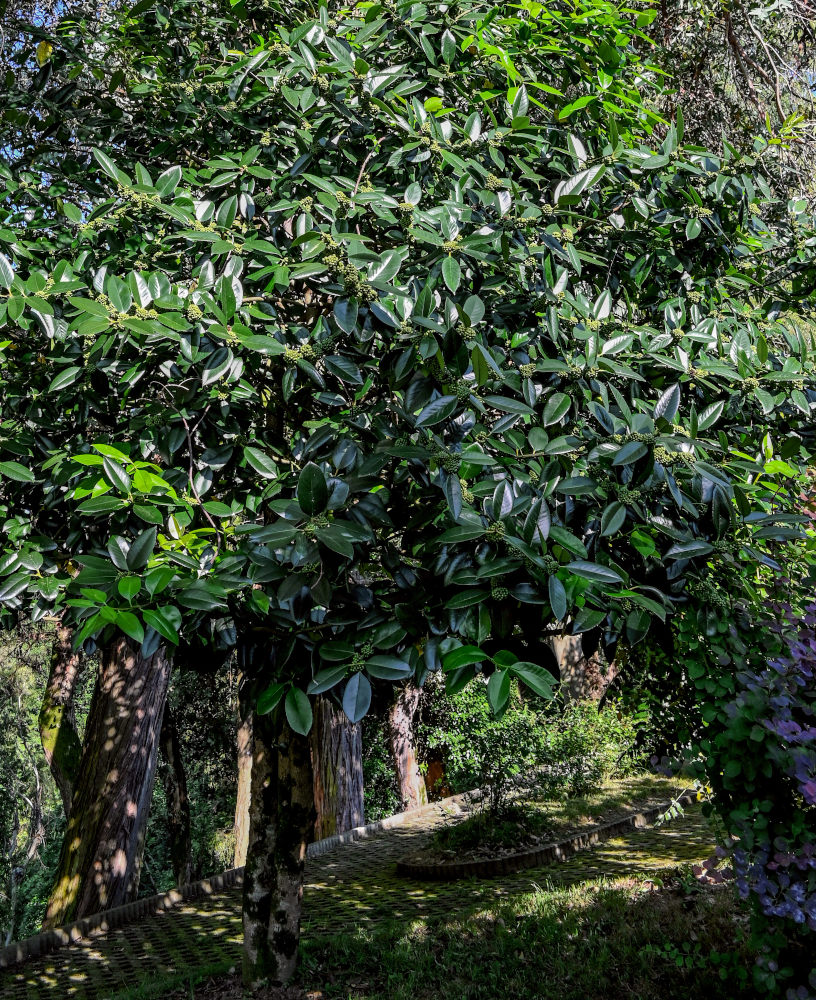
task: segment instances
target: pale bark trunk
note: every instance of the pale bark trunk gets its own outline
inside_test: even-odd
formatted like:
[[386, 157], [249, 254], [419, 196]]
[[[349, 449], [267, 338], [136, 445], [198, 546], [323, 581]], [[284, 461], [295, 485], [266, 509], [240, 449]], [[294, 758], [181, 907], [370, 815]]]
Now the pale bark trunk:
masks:
[[243, 959], [243, 978], [246, 985], [253, 986], [263, 980], [276, 984], [287, 982], [295, 972], [300, 932], [304, 861], [314, 822], [314, 799], [309, 738], [293, 732], [280, 705], [272, 714], [254, 718], [249, 847], [244, 878], [243, 911], [244, 946]]
[[74, 785], [80, 766], [82, 747], [76, 728], [74, 705], [74, 694], [81, 661], [80, 654], [72, 649], [72, 630], [60, 624], [57, 628], [51, 656], [49, 676], [38, 719], [40, 736], [46, 760], [61, 796], [66, 817], [69, 816]]
[[250, 829], [250, 806], [252, 763], [252, 746], [253, 718], [251, 712], [240, 722], [237, 733], [238, 775], [238, 781], [234, 825], [235, 842], [234, 867], [243, 867], [246, 862]]
[[573, 700], [585, 700], [600, 701], [608, 687], [617, 676], [617, 667], [615, 663], [606, 664], [599, 651], [588, 657], [584, 656], [580, 635], [555, 635], [546, 640], [556, 658], [559, 668], [561, 681], [566, 691]]
[[175, 717], [168, 702], [166, 702], [160, 737], [161, 753], [165, 766], [162, 770], [168, 813], [168, 829], [171, 857], [176, 885], [180, 888], [190, 883], [192, 874], [192, 844], [189, 799], [185, 772]]
[[238, 780], [234, 824], [235, 847], [234, 852], [234, 867], [239, 868], [245, 866], [249, 840], [250, 818], [251, 779], [252, 767], [253, 707], [252, 686], [249, 678], [245, 672], [241, 671], [238, 676], [238, 703], [237, 756]]
[[319, 696], [314, 703], [314, 723], [310, 734], [314, 780], [314, 796], [316, 813], [315, 839], [320, 839], [364, 825], [364, 815], [362, 753], [362, 738], [359, 724], [352, 724], [341, 709], [336, 708], [330, 700]]
[[137, 895], [145, 831], [155, 778], [161, 724], [170, 675], [170, 662], [164, 649], [145, 659], [123, 638], [118, 638], [104, 651], [87, 721], [82, 758], [56, 876], [44, 924], [47, 929], [121, 905]]
[[406, 811], [425, 805], [428, 800], [425, 782], [420, 770], [415, 748], [414, 723], [421, 694], [421, 690], [411, 683], [400, 690], [389, 711], [388, 725], [391, 752], [395, 767], [402, 809]]

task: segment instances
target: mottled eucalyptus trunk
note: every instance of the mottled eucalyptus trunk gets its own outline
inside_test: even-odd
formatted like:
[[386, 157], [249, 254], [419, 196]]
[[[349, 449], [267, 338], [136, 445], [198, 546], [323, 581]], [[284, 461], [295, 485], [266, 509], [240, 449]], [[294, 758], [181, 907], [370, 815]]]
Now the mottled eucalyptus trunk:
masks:
[[126, 903], [137, 894], [147, 819], [154, 786], [160, 732], [170, 675], [170, 662], [164, 648], [146, 659], [122, 636], [104, 650], [86, 726], [83, 751], [55, 881], [43, 927], [50, 928]]
[[297, 961], [302, 905], [303, 873], [307, 845], [311, 839], [314, 826], [314, 797], [309, 737], [293, 732], [280, 705], [274, 712], [254, 719], [249, 845], [244, 878], [243, 911], [244, 946], [243, 975], [245, 985], [252, 987], [263, 980], [278, 984], [287, 982], [294, 973]]
[[74, 696], [81, 663], [81, 655], [72, 648], [73, 633], [71, 629], [60, 624], [57, 628], [51, 655], [49, 675], [38, 719], [39, 731], [45, 757], [62, 799], [66, 818], [69, 814], [74, 785], [79, 771], [82, 750], [82, 745], [77, 732], [74, 707]]
[[161, 770], [161, 776], [167, 802], [169, 836], [171, 860], [176, 884], [179, 888], [190, 883], [192, 874], [192, 847], [190, 809], [186, 777], [175, 716], [169, 704], [166, 702], [160, 736], [160, 748], [164, 766]]
[[395, 768], [401, 802], [401, 808], [406, 811], [425, 805], [428, 801], [425, 781], [420, 769], [416, 752], [415, 735], [415, 721], [421, 694], [420, 688], [408, 683], [398, 694], [389, 711], [388, 726], [391, 753]]
[[364, 822], [362, 751], [362, 738], [359, 724], [352, 724], [343, 711], [335, 706], [329, 699], [318, 697], [314, 704], [314, 723], [310, 734], [314, 780], [314, 795], [316, 815], [315, 828], [315, 839], [320, 839], [361, 826]]

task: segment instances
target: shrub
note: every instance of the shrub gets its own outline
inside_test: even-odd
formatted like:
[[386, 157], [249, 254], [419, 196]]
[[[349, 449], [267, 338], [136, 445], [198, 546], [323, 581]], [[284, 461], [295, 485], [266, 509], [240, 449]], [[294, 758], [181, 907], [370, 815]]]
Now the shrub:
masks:
[[511, 692], [508, 707], [501, 715], [494, 715], [477, 682], [455, 695], [444, 697], [440, 706], [442, 718], [435, 725], [425, 726], [424, 741], [428, 749], [441, 751], [444, 760], [446, 779], [452, 791], [461, 792], [479, 788], [485, 792], [484, 804], [491, 813], [498, 814], [505, 809], [512, 792], [518, 788], [533, 783], [544, 752], [544, 733], [537, 714], [522, 702], [516, 685]]
[[563, 705], [550, 710], [544, 723], [544, 759], [550, 774], [549, 779], [552, 789], [562, 788], [572, 795], [588, 794], [611, 776], [626, 776], [638, 768], [640, 761], [637, 751], [638, 728], [633, 718], [612, 705], [601, 708], [595, 702], [568, 702]]
[[492, 812], [502, 812], [515, 789], [524, 788], [544, 796], [588, 794], [609, 777], [630, 774], [638, 765], [636, 722], [616, 705], [556, 701], [543, 713], [533, 711], [514, 688], [506, 711], [498, 717], [492, 713], [477, 684], [453, 696], [438, 694], [426, 698], [425, 719], [419, 730], [424, 756], [435, 751], [442, 755], [446, 781], [452, 791], [461, 792], [478, 787], [486, 790], [486, 805]]

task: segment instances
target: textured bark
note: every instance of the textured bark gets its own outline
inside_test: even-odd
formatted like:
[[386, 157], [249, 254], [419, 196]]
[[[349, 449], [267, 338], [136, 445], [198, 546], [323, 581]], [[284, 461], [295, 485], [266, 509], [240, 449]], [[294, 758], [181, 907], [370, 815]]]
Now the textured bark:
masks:
[[420, 689], [409, 683], [400, 690], [395, 701], [389, 710], [389, 727], [390, 748], [395, 767], [402, 809], [406, 811], [426, 804], [428, 800], [426, 786], [420, 770], [416, 754], [414, 734], [414, 722], [420, 699]]
[[590, 657], [583, 656], [581, 636], [557, 635], [547, 640], [557, 660], [562, 683], [572, 699], [600, 701], [608, 687], [617, 676], [617, 668], [614, 662], [607, 665], [598, 651]]
[[160, 736], [160, 747], [164, 765], [161, 772], [167, 802], [168, 816], [168, 829], [172, 865], [176, 884], [179, 888], [190, 883], [192, 875], [192, 849], [190, 809], [186, 777], [175, 718], [170, 706], [166, 702]]
[[72, 649], [72, 630], [62, 625], [58, 625], [51, 656], [49, 676], [38, 719], [40, 736], [46, 760], [61, 796], [66, 817], [69, 815], [74, 786], [79, 770], [82, 751], [82, 745], [77, 732], [74, 708], [74, 694], [81, 661], [80, 654]]
[[313, 726], [310, 734], [314, 780], [314, 796], [316, 813], [315, 840], [353, 829], [364, 824], [362, 752], [362, 738], [359, 724], [352, 724], [343, 711], [337, 708], [330, 700], [320, 697], [315, 700]]
[[252, 783], [249, 846], [244, 878], [243, 911], [244, 946], [243, 959], [243, 977], [245, 985], [254, 986], [262, 980], [283, 984], [293, 976], [296, 967], [302, 905], [303, 870], [307, 846], [314, 828], [314, 797], [309, 738], [292, 732], [280, 707], [269, 715], [255, 717], [253, 729]]
[[104, 650], [86, 727], [82, 758], [56, 876], [44, 924], [47, 929], [120, 905], [136, 897], [146, 826], [155, 777], [160, 731], [170, 674], [170, 662], [163, 648], [147, 659], [140, 656], [125, 638], [119, 638]]
[[237, 735], [238, 782], [234, 824], [235, 844], [234, 867], [245, 866], [249, 841], [250, 821], [250, 800], [251, 790], [253, 717], [251, 711], [247, 711], [244, 717], [240, 720]]

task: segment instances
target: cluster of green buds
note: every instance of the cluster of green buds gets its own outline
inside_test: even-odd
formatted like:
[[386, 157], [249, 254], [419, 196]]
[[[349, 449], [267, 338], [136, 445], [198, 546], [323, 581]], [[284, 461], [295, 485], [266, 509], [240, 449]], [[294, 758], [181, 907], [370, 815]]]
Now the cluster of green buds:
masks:
[[501, 541], [505, 536], [506, 531], [505, 526], [501, 521], [496, 521], [489, 526], [486, 532], [486, 538], [491, 541], [496, 542]]
[[319, 529], [328, 527], [329, 521], [326, 515], [321, 514], [311, 518], [303, 525], [301, 529], [306, 536], [311, 538], [315, 537]]
[[523, 378], [530, 378], [534, 375], [537, 370], [537, 365], [533, 363], [527, 363], [519, 366], [519, 371]]
[[473, 504], [476, 498], [474, 493], [469, 488], [466, 479], [460, 477], [459, 481], [462, 493], [463, 501], [469, 504]]
[[620, 486], [617, 490], [617, 496], [619, 501], [624, 504], [634, 503], [638, 501], [642, 498], [642, 491], [637, 489], [631, 489], [625, 486]]
[[454, 390], [457, 399], [461, 402], [465, 402], [469, 400], [474, 387], [474, 384], [465, 378], [459, 378], [455, 384]]
[[688, 586], [688, 592], [702, 603], [709, 606], [724, 612], [730, 609], [729, 601], [723, 589], [719, 587], [709, 578], [705, 578], [697, 581], [689, 581]]
[[560, 569], [560, 565], [558, 561], [554, 556], [548, 554], [544, 556], [544, 567], [546, 572], [550, 575], [554, 575]]
[[498, 601], [506, 600], [510, 595], [509, 590], [503, 586], [496, 585], [495, 581], [491, 581], [491, 594], [492, 598]]

